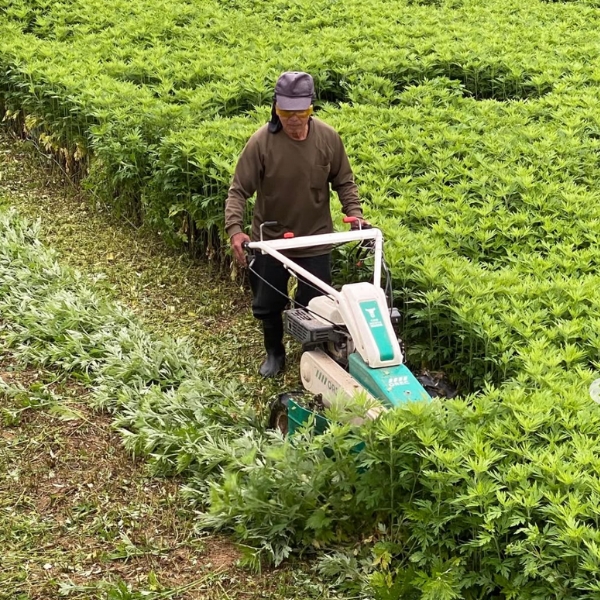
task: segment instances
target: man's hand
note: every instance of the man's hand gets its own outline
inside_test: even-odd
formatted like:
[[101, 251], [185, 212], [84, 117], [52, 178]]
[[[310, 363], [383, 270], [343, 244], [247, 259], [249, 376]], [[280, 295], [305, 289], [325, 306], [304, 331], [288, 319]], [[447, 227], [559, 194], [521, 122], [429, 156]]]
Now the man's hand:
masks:
[[371, 224], [363, 218], [357, 217], [356, 220], [351, 221], [351, 230], [365, 229], [369, 229], [372, 228]]
[[236, 262], [241, 266], [247, 266], [247, 256], [245, 251], [243, 247], [244, 243], [250, 242], [250, 237], [242, 232], [238, 232], [231, 237], [230, 240], [231, 245]]

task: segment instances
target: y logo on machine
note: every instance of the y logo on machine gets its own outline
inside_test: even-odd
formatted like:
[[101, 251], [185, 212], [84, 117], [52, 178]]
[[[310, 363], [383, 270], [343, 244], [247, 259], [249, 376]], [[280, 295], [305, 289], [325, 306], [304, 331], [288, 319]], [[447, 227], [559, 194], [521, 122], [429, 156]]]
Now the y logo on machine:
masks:
[[365, 312], [367, 312], [371, 320], [375, 320], [376, 318], [376, 313], [375, 308], [367, 308], [366, 307]]
[[393, 359], [394, 355], [394, 350], [381, 314], [379, 304], [374, 300], [364, 301], [359, 303], [360, 308], [364, 318], [376, 344], [380, 355], [380, 360], [385, 361]]

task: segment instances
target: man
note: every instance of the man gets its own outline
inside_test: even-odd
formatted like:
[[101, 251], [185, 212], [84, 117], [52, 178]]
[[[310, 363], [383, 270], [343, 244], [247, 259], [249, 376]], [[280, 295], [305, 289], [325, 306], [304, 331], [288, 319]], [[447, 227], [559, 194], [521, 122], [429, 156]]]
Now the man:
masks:
[[[357, 188], [341, 138], [333, 128], [313, 116], [314, 85], [312, 77], [304, 72], [284, 72], [277, 81], [270, 122], [252, 135], [238, 160], [226, 203], [225, 224], [235, 258], [240, 265], [247, 265], [243, 244], [251, 240], [243, 231], [243, 218], [247, 199], [257, 192], [252, 225], [252, 240], [260, 240], [260, 224], [268, 222], [278, 223], [263, 227], [264, 240], [281, 238], [285, 232], [293, 232], [296, 237], [333, 232], [329, 201], [329, 185], [338, 195], [345, 215], [363, 218]], [[282, 312], [285, 307], [289, 272], [277, 261], [268, 255], [257, 254], [250, 276], [253, 299], [252, 308], [254, 317], [262, 321], [265, 347], [267, 355], [258, 372], [265, 377], [273, 377], [283, 369], [285, 364]], [[331, 281], [329, 247], [289, 250], [286, 254], [304, 268], [327, 283]], [[321, 292], [300, 280], [295, 301], [303, 307]]]

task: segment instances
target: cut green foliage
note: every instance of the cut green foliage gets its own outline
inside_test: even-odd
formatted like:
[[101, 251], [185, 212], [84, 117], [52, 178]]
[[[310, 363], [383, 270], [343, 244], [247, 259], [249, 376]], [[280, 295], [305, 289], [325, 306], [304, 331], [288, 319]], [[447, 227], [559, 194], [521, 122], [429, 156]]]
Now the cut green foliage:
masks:
[[[162, 341], [144, 332], [135, 318], [121, 306], [108, 302], [88, 279], [57, 265], [55, 254], [37, 243], [37, 229], [1, 208], [0, 238], [0, 411], [0, 544], [2, 548], [1, 599], [65, 597], [80, 600], [97, 597], [198, 599], [229, 598], [333, 598], [327, 588], [299, 570], [283, 569], [255, 576], [234, 568], [240, 555], [232, 543], [216, 536], [204, 537], [194, 532], [194, 514], [177, 495], [178, 478], [158, 480], [149, 476], [145, 464], [128, 459], [111, 429], [109, 416], [89, 410], [90, 399], [109, 403], [119, 413], [126, 443], [137, 453], [149, 452], [156, 469], [170, 474], [205, 471], [210, 479], [219, 474], [220, 463], [192, 455], [201, 444], [202, 430], [206, 426], [205, 437], [226, 440], [261, 426], [248, 403], [248, 394], [234, 394], [234, 385], [225, 390], [192, 372], [200, 363], [196, 360], [175, 376], [163, 365], [161, 355], [170, 354], [170, 366], [189, 359], [190, 351], [185, 342]], [[93, 353], [93, 360], [73, 360], [73, 352]], [[186, 405], [176, 403], [166, 390], [178, 390]], [[189, 435], [171, 428], [178, 416]], [[121, 337], [100, 336], [111, 331]], [[164, 425], [164, 440], [157, 435]], [[140, 399], [147, 393], [148, 404]]]
[[106, 600], [170, 600], [180, 598], [186, 593], [196, 588], [204, 586], [213, 580], [218, 580], [222, 572], [216, 571], [204, 576], [193, 582], [173, 588], [166, 588], [160, 584], [154, 573], [150, 572], [147, 585], [137, 590], [131, 585], [123, 581], [115, 583], [104, 582], [97, 585], [83, 585], [61, 584], [59, 588], [60, 597], [67, 597], [80, 593], [97, 595], [99, 593], [105, 594]]

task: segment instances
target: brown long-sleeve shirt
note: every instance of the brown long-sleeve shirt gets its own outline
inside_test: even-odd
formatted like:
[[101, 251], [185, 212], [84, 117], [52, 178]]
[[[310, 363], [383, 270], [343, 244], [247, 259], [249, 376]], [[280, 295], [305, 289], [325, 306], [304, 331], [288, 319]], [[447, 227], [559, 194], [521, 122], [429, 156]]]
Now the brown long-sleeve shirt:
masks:
[[[266, 125], [253, 134], [240, 155], [229, 191], [225, 211], [225, 227], [229, 237], [243, 230], [243, 221], [246, 202], [256, 191], [251, 240], [260, 240], [260, 224], [269, 221], [276, 221], [279, 225], [264, 227], [263, 232], [265, 240], [281, 238], [285, 232], [292, 231], [297, 237], [333, 232], [333, 226], [330, 209], [330, 187], [338, 194], [344, 213], [349, 216], [363, 216], [357, 189], [347, 155], [340, 136], [333, 128], [317, 118], [311, 118], [307, 139], [300, 141], [293, 140], [283, 130], [276, 134], [269, 133]], [[322, 246], [315, 248], [305, 248], [285, 253], [291, 256], [312, 256], [321, 254], [328, 249]]]

